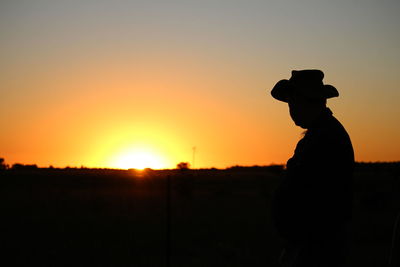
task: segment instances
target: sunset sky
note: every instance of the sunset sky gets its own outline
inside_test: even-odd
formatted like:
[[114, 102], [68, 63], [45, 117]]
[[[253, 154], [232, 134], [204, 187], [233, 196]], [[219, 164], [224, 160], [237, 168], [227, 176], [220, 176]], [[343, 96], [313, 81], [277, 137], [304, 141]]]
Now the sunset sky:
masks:
[[279, 79], [289, 79], [293, 69], [317, 68], [325, 72], [325, 83], [334, 85], [340, 91], [340, 97], [328, 101], [328, 105], [346, 128], [352, 139], [357, 161], [400, 161], [400, 0], [371, 1], [327, 0], [304, 1], [232, 0], [171, 1], [165, 0], [130, 1], [74, 0], [56, 1], [28, 0], [24, 1], [0, 0], [0, 124], [0, 155], [9, 163], [37, 164], [41, 166], [133, 167], [174, 168], [181, 161], [192, 163], [192, 148], [196, 147], [195, 168], [217, 167], [221, 168], [234, 165], [264, 165], [287, 162], [304, 130], [295, 126], [289, 117], [287, 105], [272, 98], [269, 91]]

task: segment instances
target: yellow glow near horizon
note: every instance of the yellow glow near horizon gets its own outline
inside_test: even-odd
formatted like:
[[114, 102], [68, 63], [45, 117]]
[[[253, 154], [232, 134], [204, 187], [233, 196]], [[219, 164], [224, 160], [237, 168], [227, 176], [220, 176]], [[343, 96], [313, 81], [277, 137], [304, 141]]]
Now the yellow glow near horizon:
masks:
[[135, 150], [134, 149], [130, 150], [124, 151], [114, 157], [110, 163], [111, 167], [121, 169], [130, 169], [130, 168], [142, 170], [146, 168], [157, 169], [161, 169], [166, 168], [166, 164], [164, 159], [161, 156], [150, 150], [140, 149], [142, 150]]
[[[1, 1], [1, 5], [0, 82], [1, 93], [0, 102], [0, 156], [8, 163], [36, 164], [40, 166], [106, 168], [175, 168], [177, 163], [195, 161], [195, 168], [222, 168], [238, 165], [250, 166], [255, 165], [284, 164], [292, 155], [302, 129], [293, 124], [286, 105], [272, 98], [269, 92], [279, 80], [291, 78], [291, 70], [317, 68], [325, 72], [324, 83], [331, 84], [339, 90], [341, 96], [328, 101], [328, 105], [348, 132], [353, 143], [357, 161], [400, 161], [399, 99], [400, 67], [398, 48], [400, 41], [398, 12], [400, 1], [364, 1], [363, 6], [353, 1], [256, 1], [223, 1], [218, 5], [211, 1], [170, 1], [168, 5], [152, 1], [88, 1]], [[290, 16], [281, 16], [281, 10], [287, 11]]]

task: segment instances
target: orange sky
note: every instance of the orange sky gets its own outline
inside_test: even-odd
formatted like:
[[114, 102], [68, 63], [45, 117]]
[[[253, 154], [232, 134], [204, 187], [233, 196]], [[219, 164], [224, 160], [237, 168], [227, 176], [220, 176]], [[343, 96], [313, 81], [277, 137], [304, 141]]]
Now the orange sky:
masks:
[[225, 167], [235, 165], [262, 165], [285, 162], [291, 156], [302, 131], [290, 120], [286, 104], [271, 99], [269, 91], [278, 80], [288, 78], [292, 69], [319, 68], [325, 72], [325, 83], [336, 85], [341, 97], [327, 101], [328, 105], [347, 129], [352, 139], [358, 161], [400, 161], [399, 122], [400, 47], [399, 18], [400, 4], [394, 1], [383, 1], [378, 4], [367, 1], [363, 4], [299, 1], [168, 1], [87, 1], [83, 2], [59, 1], [1, 1], [0, 6], [0, 34], [3, 40], [0, 44], [0, 91], [0, 122], [3, 126], [0, 135], [0, 157], [4, 157], [7, 163], [35, 163], [41, 166], [56, 166], [121, 167], [117, 162], [151, 157], [159, 163], [149, 163], [148, 167], [171, 168], [181, 161], [192, 162], [192, 147], [196, 147], [195, 167]]

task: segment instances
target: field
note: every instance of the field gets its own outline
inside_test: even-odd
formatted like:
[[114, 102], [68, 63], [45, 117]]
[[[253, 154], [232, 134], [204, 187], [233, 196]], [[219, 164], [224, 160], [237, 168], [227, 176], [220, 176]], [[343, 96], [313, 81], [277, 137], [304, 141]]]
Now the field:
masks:
[[[166, 261], [169, 250], [170, 266], [276, 266], [282, 245], [271, 222], [269, 207], [272, 193], [281, 178], [282, 169], [274, 167], [233, 168], [225, 170], [172, 170], [156, 171], [148, 170], [143, 172], [111, 170], [66, 169], [8, 170], [0, 172], [1, 245], [2, 261], [11, 260], [7, 266], [124, 266], [167, 266]], [[355, 175], [355, 192], [354, 215], [351, 247], [350, 266], [386, 266], [391, 246], [393, 226], [400, 207], [400, 164], [357, 164]], [[168, 202], [167, 185], [169, 179], [171, 189], [170, 202]]]

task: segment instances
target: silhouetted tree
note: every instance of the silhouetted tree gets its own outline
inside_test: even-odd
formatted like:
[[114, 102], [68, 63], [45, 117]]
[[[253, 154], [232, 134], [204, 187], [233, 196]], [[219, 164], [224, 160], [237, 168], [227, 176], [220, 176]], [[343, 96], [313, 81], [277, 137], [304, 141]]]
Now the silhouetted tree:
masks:
[[6, 166], [4, 158], [0, 158], [0, 170], [4, 170], [7, 169], [7, 164]]
[[190, 165], [188, 162], [179, 162], [181, 163], [177, 164], [177, 169], [181, 170], [185, 170], [189, 169]]

